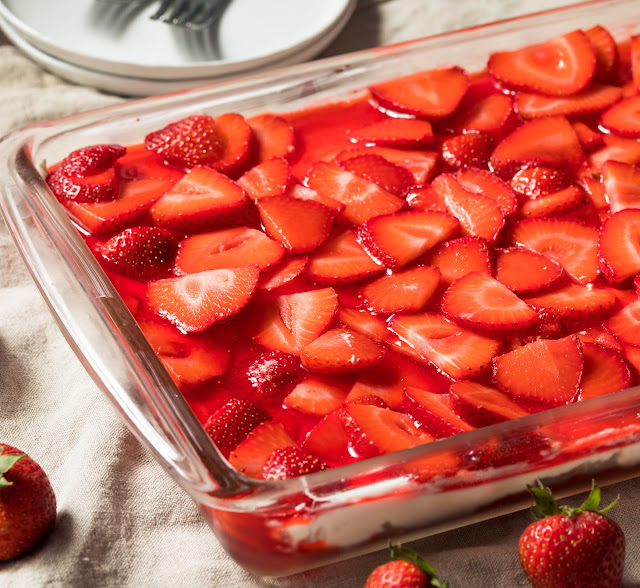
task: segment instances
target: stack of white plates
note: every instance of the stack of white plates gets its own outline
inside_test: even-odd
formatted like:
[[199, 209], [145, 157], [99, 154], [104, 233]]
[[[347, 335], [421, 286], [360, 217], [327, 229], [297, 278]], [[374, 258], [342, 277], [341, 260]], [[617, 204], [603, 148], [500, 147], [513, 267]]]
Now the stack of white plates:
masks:
[[0, 0], [0, 27], [11, 42], [42, 67], [72, 82], [95, 87], [109, 92], [131, 96], [145, 96], [182, 90], [234, 75], [297, 63], [310, 59], [327, 47], [347, 23], [355, 8], [356, 0], [232, 0], [217, 23], [203, 31], [190, 31], [148, 18], [158, 9], [158, 0], [129, 0], [111, 3], [105, 0]]

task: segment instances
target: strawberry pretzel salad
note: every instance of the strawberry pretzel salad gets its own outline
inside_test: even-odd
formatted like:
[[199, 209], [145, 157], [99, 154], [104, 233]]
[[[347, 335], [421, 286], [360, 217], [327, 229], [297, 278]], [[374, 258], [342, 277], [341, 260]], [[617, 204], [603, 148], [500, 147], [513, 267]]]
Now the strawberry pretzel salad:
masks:
[[[595, 25], [516, 50], [492, 53], [483, 72], [470, 72], [456, 66], [431, 69], [373, 84], [354, 97], [289, 112], [254, 115], [194, 113], [155, 130], [131, 145], [103, 144], [79, 148], [49, 169], [46, 183], [69, 213], [171, 377], [220, 451], [239, 472], [257, 479], [283, 479], [332, 468], [634, 386], [640, 367], [640, 140], [640, 36], [617, 43], [606, 28]], [[503, 450], [497, 445], [463, 466], [484, 467], [520, 459], [529, 448]], [[461, 466], [452, 454], [431, 465], [441, 474]], [[542, 451], [539, 438], [531, 450]]]

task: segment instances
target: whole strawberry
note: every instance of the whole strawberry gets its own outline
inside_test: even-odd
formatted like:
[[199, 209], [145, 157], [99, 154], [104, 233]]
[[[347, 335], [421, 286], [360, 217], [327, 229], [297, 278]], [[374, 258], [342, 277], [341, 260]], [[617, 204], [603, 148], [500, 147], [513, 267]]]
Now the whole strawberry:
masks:
[[601, 496], [599, 487], [594, 481], [590, 494], [583, 504], [577, 508], [558, 505], [547, 487], [538, 482], [538, 486], [528, 487], [537, 502], [531, 511], [538, 520], [529, 525], [519, 540], [519, 555], [522, 566], [529, 581], [534, 588], [568, 588], [572, 587], [589, 588], [601, 588], [616, 587], [620, 585], [623, 573], [625, 554], [625, 538], [619, 525], [603, 514], [617, 503], [617, 499], [605, 509], [597, 511]]
[[10, 445], [0, 444], [0, 562], [16, 558], [34, 547], [53, 527], [56, 517], [56, 500], [54, 491], [47, 476], [40, 466], [28, 456]]
[[439, 580], [436, 576], [433, 567], [415, 552], [400, 545], [395, 546], [390, 545], [390, 552], [392, 561], [383, 564], [374, 569], [365, 582], [364, 588], [425, 588], [429, 587], [440, 588], [448, 588], [448, 582]]

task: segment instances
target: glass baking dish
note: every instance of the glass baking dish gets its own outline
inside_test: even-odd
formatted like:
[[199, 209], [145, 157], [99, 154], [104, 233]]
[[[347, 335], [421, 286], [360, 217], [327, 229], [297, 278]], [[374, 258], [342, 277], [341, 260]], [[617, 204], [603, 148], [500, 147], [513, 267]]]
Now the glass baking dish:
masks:
[[[578, 28], [601, 24], [621, 40], [640, 32], [640, 5], [636, 0], [596, 1], [397, 45], [369, 50], [161, 97], [139, 100], [29, 127], [5, 137], [0, 146], [3, 167], [0, 202], [4, 218], [35, 281], [66, 338], [100, 388], [109, 397], [136, 437], [194, 500], [220, 542], [239, 564], [257, 575], [287, 575], [385, 547], [389, 541], [405, 541], [520, 509], [529, 504], [525, 486], [539, 477], [563, 495], [588, 489], [594, 476], [602, 485], [640, 475], [640, 386], [440, 440], [422, 446], [298, 478], [280, 481], [261, 481], [240, 475], [219, 453], [145, 339], [140, 329], [60, 204], [42, 180], [46, 164], [56, 162], [77, 147], [98, 143], [136, 144], [147, 133], [187, 114], [286, 112], [334, 99], [353, 97], [373, 82], [440, 65], [457, 64], [472, 72], [482, 69], [489, 52], [521, 46]], [[482, 467], [478, 457], [489, 444], [497, 444], [511, 457], [502, 465]], [[457, 465], [448, 469], [440, 466], [453, 456]]]

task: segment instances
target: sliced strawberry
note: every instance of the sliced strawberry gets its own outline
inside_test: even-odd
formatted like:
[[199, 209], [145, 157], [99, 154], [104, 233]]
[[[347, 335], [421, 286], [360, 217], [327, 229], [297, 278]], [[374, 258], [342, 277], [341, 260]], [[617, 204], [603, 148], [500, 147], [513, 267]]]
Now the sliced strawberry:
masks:
[[285, 325], [280, 314], [280, 307], [275, 299], [253, 301], [242, 315], [242, 325], [247, 336], [267, 349], [274, 351], [280, 351], [290, 354], [297, 354], [291, 330]]
[[441, 122], [444, 127], [456, 133], [471, 132], [480, 132], [495, 133], [501, 130], [505, 125], [512, 113], [512, 102], [509, 96], [499, 93], [493, 93], [482, 95], [481, 91], [474, 91], [476, 86], [472, 83], [456, 111], [451, 115]]
[[131, 227], [108, 239], [100, 248], [100, 252], [103, 263], [109, 268], [121, 274], [138, 279], [149, 280], [165, 277], [170, 273], [178, 247], [178, 242], [172, 234], [164, 229], [156, 227]]
[[536, 93], [530, 93], [520, 92], [516, 94], [514, 101], [514, 109], [522, 118], [527, 120], [556, 115], [563, 115], [568, 117], [598, 113], [610, 107], [622, 97], [622, 89], [617, 86], [608, 85], [596, 83], [592, 83], [578, 93], [568, 96], [547, 96]]
[[295, 442], [287, 432], [282, 423], [269, 421], [261, 424], [254, 428], [248, 435], [229, 455], [229, 462], [238, 472], [252, 478], [262, 479], [264, 466], [271, 453], [277, 449], [296, 446]]
[[147, 297], [150, 308], [158, 314], [172, 323], [184, 332], [195, 332], [204, 330], [216, 322], [227, 319], [241, 310], [250, 300], [257, 286], [260, 271], [255, 265], [246, 267], [210, 270], [175, 278], [168, 278], [152, 282], [148, 287]]
[[451, 397], [447, 394], [440, 394], [414, 387], [407, 387], [404, 392], [404, 411], [418, 421], [428, 432], [436, 437], [445, 437], [473, 430], [474, 426], [461, 419], [454, 410]]
[[597, 211], [608, 214], [609, 202], [608, 198], [606, 194], [601, 174], [595, 174], [586, 176], [580, 179], [580, 184], [586, 196], [590, 199], [593, 206]]
[[293, 127], [287, 120], [280, 116], [272, 114], [261, 114], [249, 118], [247, 122], [252, 131], [255, 138], [256, 150], [256, 159], [258, 163], [265, 162], [274, 157], [287, 159], [292, 156], [295, 151], [295, 131]]
[[334, 328], [324, 333], [303, 349], [301, 355], [302, 365], [314, 373], [332, 375], [359, 372], [371, 367], [381, 360], [384, 354], [384, 349], [372, 339], [361, 333], [342, 328]]
[[221, 346], [217, 348], [208, 346], [192, 348], [186, 356], [176, 356], [160, 355], [159, 357], [165, 368], [180, 391], [185, 392], [194, 390], [211, 381], [224, 373], [229, 361], [229, 352]]
[[558, 192], [540, 196], [526, 201], [521, 206], [519, 212], [519, 216], [523, 218], [537, 218], [562, 216], [581, 209], [588, 201], [583, 191], [577, 186], [573, 185]]
[[558, 281], [564, 274], [562, 266], [551, 258], [529, 249], [515, 247], [496, 250], [496, 279], [501, 282], [509, 289], [522, 294], [537, 292], [550, 286]]
[[68, 200], [80, 203], [100, 202], [111, 201], [118, 197], [118, 185], [114, 167], [115, 161], [127, 153], [124, 146], [112, 144], [101, 144], [79, 149], [72, 152], [56, 166], [46, 178], [47, 183], [54, 194], [61, 202]]
[[443, 242], [428, 255], [427, 262], [431, 265], [439, 268], [441, 273], [441, 283], [447, 286], [457, 279], [471, 272], [480, 271], [492, 275], [492, 264], [490, 248], [485, 240], [477, 237], [463, 237]]
[[582, 344], [587, 343], [592, 343], [613, 349], [617, 351], [622, 351], [622, 347], [618, 340], [602, 326], [596, 326], [594, 327], [590, 327], [575, 333], [581, 342]]
[[618, 51], [616, 42], [609, 31], [601, 25], [597, 25], [585, 30], [585, 32], [592, 44], [596, 53], [596, 70], [594, 75], [594, 79], [606, 82], [612, 80], [618, 61]]
[[574, 121], [572, 125], [577, 135], [581, 145], [585, 151], [592, 151], [601, 147], [604, 145], [604, 141], [603, 137], [600, 133], [581, 121]]
[[506, 395], [494, 388], [471, 380], [465, 380], [452, 383], [450, 390], [450, 396], [453, 409], [467, 422], [478, 428], [525, 416], [529, 414]]
[[251, 361], [246, 366], [242, 366], [243, 371], [241, 379], [233, 378], [232, 385], [236, 387], [238, 392], [242, 389], [243, 393], [248, 399], [260, 402], [268, 398], [278, 397], [282, 398], [304, 374], [297, 356], [278, 350], [271, 350], [263, 353]]
[[64, 204], [76, 220], [80, 226], [95, 236], [104, 236], [116, 233], [137, 222], [161, 196], [169, 190], [175, 184], [175, 179], [166, 180], [150, 178], [121, 183], [117, 200], [101, 202], [80, 203], [67, 200]]
[[257, 200], [265, 196], [283, 195], [292, 183], [292, 175], [288, 164], [283, 158], [275, 157], [268, 159], [246, 171], [237, 181], [237, 182], [245, 191], [248, 196], [253, 200]]
[[503, 178], [510, 178], [517, 169], [526, 165], [539, 165], [553, 167], [563, 167], [572, 170], [579, 170], [584, 164], [585, 158], [583, 150], [575, 131], [569, 121], [564, 116], [551, 116], [529, 121], [518, 127], [508, 135], [498, 144], [491, 157], [490, 163], [493, 169]]
[[439, 153], [435, 151], [417, 150], [405, 148], [404, 149], [379, 146], [375, 145], [360, 148], [348, 149], [338, 153], [335, 157], [336, 161], [340, 163], [349, 159], [362, 155], [368, 155], [373, 154], [381, 156], [390, 162], [398, 165], [406, 169], [413, 175], [416, 186], [422, 186], [432, 178], [436, 171], [439, 160]]
[[580, 398], [584, 400], [628, 388], [632, 382], [632, 376], [629, 366], [620, 353], [613, 349], [592, 343], [583, 343], [582, 348], [584, 356], [584, 369], [580, 386], [581, 390]]
[[382, 360], [372, 368], [357, 377], [347, 397], [347, 402], [366, 402], [396, 410], [401, 410], [404, 402], [404, 389], [408, 386], [422, 387], [430, 390], [442, 392], [446, 392], [446, 384], [438, 374], [434, 374], [433, 366], [425, 366], [422, 360], [414, 361], [401, 356], [392, 349], [388, 349]]
[[353, 130], [349, 133], [351, 142], [400, 147], [417, 147], [430, 144], [433, 139], [433, 131], [430, 123], [425, 120], [406, 118], [393, 118], [389, 117]]
[[[387, 372], [382, 372], [382, 377], [380, 377], [381, 370], [377, 369], [376, 372], [367, 372], [359, 376], [355, 382], [347, 395], [346, 402], [362, 404], [370, 404], [384, 408], [389, 408], [393, 410], [401, 410], [403, 405], [404, 397], [404, 384], [401, 379]], [[384, 362], [380, 362], [376, 368], [377, 368]]]
[[301, 257], [291, 257], [286, 259], [276, 267], [269, 271], [262, 273], [259, 288], [260, 290], [271, 291], [291, 283], [304, 275], [309, 261], [308, 257], [303, 256]]
[[231, 450], [235, 449], [239, 443], [243, 441], [252, 430], [262, 423], [271, 420], [269, 414], [262, 408], [244, 399], [234, 398], [227, 402], [212, 414], [208, 418], [204, 426], [208, 434], [221, 452], [227, 457]]
[[631, 366], [635, 370], [636, 374], [640, 373], [640, 347], [629, 345], [624, 345], [621, 351], [625, 359]]
[[334, 217], [334, 212], [323, 204], [310, 200], [297, 199], [287, 195], [276, 195], [261, 198], [256, 203], [262, 223], [268, 235], [280, 243], [289, 251], [293, 253], [302, 253], [312, 251], [328, 238], [330, 230]]
[[606, 161], [602, 167], [602, 181], [606, 195], [608, 199], [611, 213], [616, 213], [622, 210], [630, 208], [640, 208], [640, 168], [630, 164], [616, 161]]
[[187, 233], [197, 230], [240, 224], [247, 221], [251, 210], [250, 201], [241, 187], [224, 175], [208, 167], [195, 167], [153, 204], [150, 210], [153, 219], [158, 225], [171, 230]]
[[190, 274], [205, 270], [220, 269], [231, 267], [256, 266], [262, 270], [278, 265], [284, 254], [284, 250], [281, 245], [267, 236], [259, 230], [246, 227], [236, 227], [191, 235], [182, 241], [175, 262], [175, 271], [180, 274]]
[[387, 324], [384, 318], [366, 310], [362, 310], [340, 306], [338, 309], [336, 317], [338, 323], [350, 329], [364, 334], [379, 342], [384, 341], [388, 334]]
[[551, 258], [559, 263], [574, 282], [584, 285], [594, 280], [598, 274], [597, 244], [598, 240], [598, 234], [597, 230], [578, 221], [570, 219], [551, 218], [547, 219], [526, 219], [518, 223], [513, 229], [512, 238], [514, 242]]
[[356, 281], [384, 272], [384, 267], [373, 260], [359, 243], [354, 232], [350, 230], [344, 230], [333, 235], [311, 254], [307, 272], [309, 279], [316, 283], [326, 285]]
[[242, 115], [235, 113], [225, 113], [215, 118], [215, 123], [223, 144], [223, 150], [218, 160], [211, 165], [215, 169], [233, 179], [240, 177], [248, 168], [254, 148], [255, 142], [254, 132]]
[[493, 375], [495, 383], [505, 392], [517, 398], [530, 399], [556, 405], [569, 403], [575, 399], [583, 369], [584, 360], [579, 340], [574, 335], [557, 340], [547, 339], [539, 339], [495, 358]]
[[458, 106], [468, 87], [469, 83], [466, 73], [460, 67], [450, 67], [421, 72], [378, 83], [369, 88], [374, 98], [382, 108], [398, 112], [405, 113], [424, 118], [440, 118], [451, 114]]
[[169, 164], [184, 170], [197, 166], [208, 166], [215, 165], [225, 150], [224, 139], [217, 126], [214, 118], [208, 115], [192, 115], [171, 123], [163, 128], [148, 134], [145, 138], [145, 144], [146, 148], [163, 156], [164, 160]]
[[340, 421], [340, 408], [322, 418], [307, 434], [302, 443], [303, 448], [327, 462], [331, 465], [343, 465], [343, 464], [352, 462], [356, 459], [349, 452], [349, 439]]
[[633, 35], [630, 40], [630, 50], [631, 72], [633, 85], [636, 91], [640, 91], [640, 35]]
[[566, 169], [551, 168], [543, 166], [529, 166], [520, 170], [511, 178], [510, 183], [511, 188], [518, 194], [530, 199], [555, 193], [565, 189], [571, 186], [573, 182], [572, 176]]
[[417, 266], [409, 269], [402, 270], [377, 278], [360, 288], [359, 293], [364, 307], [376, 313], [389, 314], [396, 312], [416, 312], [425, 307], [435, 292], [440, 282], [440, 269], [430, 266]]
[[609, 108], [602, 114], [601, 123], [606, 129], [619, 136], [631, 138], [640, 138], [640, 96], [635, 95], [621, 100]]
[[330, 197], [321, 195], [314, 190], [301, 184], [292, 184], [287, 191], [287, 194], [295, 198], [303, 200], [312, 200], [323, 204], [329, 208], [337, 215], [341, 213], [345, 208], [344, 204]]
[[570, 283], [537, 293], [523, 296], [524, 301], [539, 312], [546, 320], [550, 319], [563, 322], [590, 319], [596, 317], [606, 317], [614, 311], [617, 301], [615, 295], [609, 290], [601, 288], [594, 288], [577, 284]]
[[432, 441], [434, 437], [417, 427], [410, 416], [402, 413], [371, 405], [348, 403], [343, 406], [340, 413], [341, 422], [351, 442], [352, 451], [361, 458], [368, 458], [383, 454], [402, 450]]
[[184, 172], [169, 165], [163, 160], [162, 156], [152, 151], [147, 150], [143, 144], [127, 146], [125, 154], [117, 159], [113, 165], [116, 175], [117, 182], [128, 182], [150, 178], [170, 180], [174, 183], [178, 181], [184, 174]]
[[175, 357], [187, 355], [191, 346], [190, 340], [185, 334], [178, 331], [174, 326], [159, 320], [139, 320], [138, 325], [144, 333], [145, 337], [157, 355], [170, 356]]
[[463, 187], [456, 177], [450, 174], [441, 174], [433, 181], [432, 186], [442, 194], [451, 214], [459, 220], [463, 235], [480, 237], [490, 242], [494, 242], [503, 228], [505, 221], [501, 208], [495, 199], [482, 193], [471, 192]]
[[432, 185], [428, 184], [420, 188], [413, 189], [407, 196], [407, 203], [410, 209], [423, 210], [428, 211], [449, 212], [444, 198]]
[[491, 55], [488, 62], [488, 72], [508, 88], [528, 90], [552, 96], [563, 96], [575, 94], [587, 86], [593, 77], [596, 69], [596, 53], [587, 35], [580, 29], [543, 42], [531, 45], [517, 50], [496, 52]]
[[443, 316], [435, 313], [423, 313], [419, 314], [394, 315], [390, 323], [391, 330], [414, 350], [423, 361], [430, 362], [453, 379], [473, 378], [487, 370], [493, 357], [498, 353], [501, 347], [500, 340], [476, 334], [448, 320]]
[[601, 137], [604, 143], [604, 147], [598, 149], [590, 154], [589, 159], [590, 164], [596, 169], [600, 169], [608, 161], [615, 161], [622, 162], [634, 165], [640, 164], [640, 141], [622, 137], [612, 134], [605, 134]]
[[395, 212], [403, 206], [404, 201], [371, 181], [345, 169], [339, 165], [326, 162], [317, 162], [312, 166], [307, 179], [308, 186], [323, 196], [337, 200], [345, 205], [344, 211], [340, 214], [340, 218], [351, 224], [360, 224], [375, 216]]
[[267, 480], [281, 480], [306, 475], [324, 470], [329, 466], [316, 457], [307, 453], [296, 447], [291, 446], [282, 448], [276, 449], [270, 454], [265, 462], [262, 477]]
[[252, 305], [247, 328], [249, 335], [257, 342], [270, 349], [280, 350], [292, 354], [299, 355], [303, 348], [313, 341], [326, 330], [333, 318], [338, 306], [338, 298], [333, 288], [324, 288], [316, 290], [304, 291], [292, 294], [287, 294]]
[[349, 402], [357, 404], [363, 404], [376, 406], [382, 408], [391, 408], [383, 399], [378, 396], [371, 394], [365, 394], [355, 397], [357, 398], [346, 400]]
[[451, 284], [443, 296], [442, 305], [443, 313], [450, 319], [463, 326], [484, 331], [491, 334], [497, 333], [502, 334], [522, 332], [535, 325], [538, 320], [538, 314], [503, 284], [485, 272], [481, 271], [469, 273], [459, 278]]
[[488, 133], [474, 132], [468, 132], [451, 137], [447, 139], [442, 143], [441, 150], [443, 160], [450, 166], [456, 169], [471, 167], [480, 168], [486, 168], [492, 153], [495, 146], [495, 141], [493, 136]]
[[192, 335], [188, 336], [182, 333], [174, 326], [163, 321], [143, 320], [138, 323], [144, 334], [179, 390], [184, 391], [190, 391], [210, 381], [224, 373], [229, 363], [229, 351], [225, 343], [217, 340], [205, 339], [199, 339]]
[[382, 265], [394, 269], [401, 267], [424, 254], [437, 244], [455, 235], [459, 228], [459, 221], [449, 214], [437, 212], [423, 211], [411, 211], [379, 216], [370, 220], [358, 229], [356, 235], [359, 242], [372, 258], [378, 260]]
[[494, 174], [487, 170], [474, 168], [466, 168], [458, 171], [456, 177], [465, 190], [475, 193], [480, 193], [495, 199], [505, 218], [515, 213], [517, 208], [517, 198], [512, 188], [504, 181]]
[[329, 287], [320, 289], [284, 295], [277, 299], [281, 317], [285, 325], [292, 333], [295, 350], [301, 351], [320, 336], [326, 329], [331, 322], [338, 307], [338, 298], [334, 289]]
[[640, 299], [632, 302], [620, 310], [604, 323], [604, 327], [623, 344], [634, 345], [640, 345]]
[[399, 197], [404, 198], [409, 191], [414, 187], [414, 177], [409, 170], [399, 165], [390, 162], [380, 155], [374, 153], [366, 154], [366, 153], [341, 161], [342, 167], [376, 184], [385, 190]]
[[299, 411], [309, 415], [320, 416], [327, 415], [340, 407], [346, 399], [352, 381], [333, 376], [323, 376], [311, 374], [296, 385], [290, 393], [284, 398], [283, 405], [287, 408]]
[[601, 272], [610, 282], [622, 282], [640, 274], [640, 209], [626, 209], [617, 212], [604, 221], [601, 227], [598, 248]]

